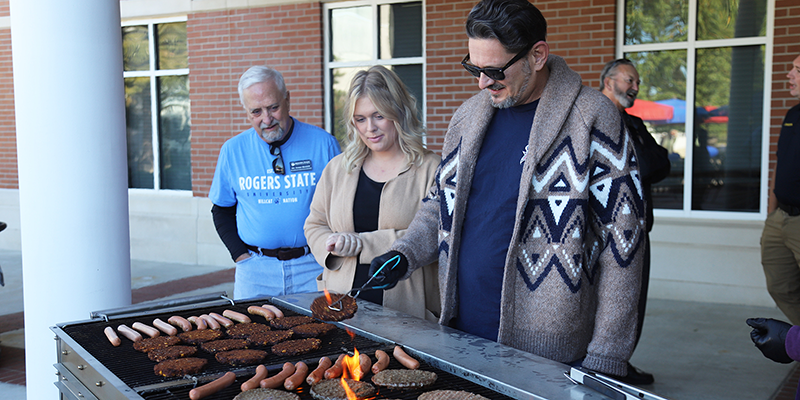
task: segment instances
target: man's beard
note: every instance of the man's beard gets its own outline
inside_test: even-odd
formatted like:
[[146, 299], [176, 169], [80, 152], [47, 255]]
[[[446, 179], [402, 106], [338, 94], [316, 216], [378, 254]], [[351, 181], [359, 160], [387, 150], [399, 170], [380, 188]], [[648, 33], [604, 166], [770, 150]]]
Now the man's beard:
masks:
[[[513, 96], [509, 96], [504, 100], [499, 103], [491, 102], [492, 106], [499, 109], [504, 109], [516, 106], [518, 102], [527, 89], [531, 78], [531, 73], [530, 64], [527, 60], [523, 60], [523, 67], [521, 72], [525, 75], [525, 79], [517, 94]], [[504, 88], [505, 86], [496, 82], [496, 83], [486, 88], [488, 89], [497, 90]]]
[[283, 138], [286, 132], [284, 128], [278, 123], [278, 129], [272, 132], [265, 130], [268, 126], [264, 124], [261, 124], [259, 134], [266, 142], [270, 143], [278, 141]]
[[[614, 95], [622, 107], [627, 109], [633, 106], [636, 97], [638, 93], [632, 90], [627, 92], [620, 92], [614, 88]], [[627, 98], [630, 94], [631, 98]]]

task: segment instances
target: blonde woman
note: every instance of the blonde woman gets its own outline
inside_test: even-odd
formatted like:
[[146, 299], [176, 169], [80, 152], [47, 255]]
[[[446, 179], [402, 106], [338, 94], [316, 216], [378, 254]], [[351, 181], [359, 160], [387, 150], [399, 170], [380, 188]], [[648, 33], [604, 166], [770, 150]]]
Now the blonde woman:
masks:
[[[395, 240], [403, 235], [432, 183], [441, 158], [425, 148], [423, 142], [424, 128], [419, 118], [414, 98], [396, 74], [380, 65], [358, 72], [352, 80], [344, 108], [344, 119], [347, 132], [345, 150], [328, 164], [319, 180], [304, 229], [311, 251], [325, 270], [317, 280], [318, 288], [340, 293], [362, 286], [368, 279], [369, 264], [373, 258], [386, 252]], [[358, 297], [421, 318], [437, 321], [439, 313], [438, 264], [431, 264], [414, 272], [411, 277], [389, 290], [364, 291]]]

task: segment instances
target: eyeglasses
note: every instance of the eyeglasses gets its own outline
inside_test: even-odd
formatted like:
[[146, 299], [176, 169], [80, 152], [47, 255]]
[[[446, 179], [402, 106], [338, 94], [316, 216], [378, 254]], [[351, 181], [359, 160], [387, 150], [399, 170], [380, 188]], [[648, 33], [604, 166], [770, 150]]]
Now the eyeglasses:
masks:
[[467, 62], [470, 60], [470, 54], [468, 53], [461, 62], [461, 65], [471, 74], [477, 78], [480, 78], [481, 73], [485, 74], [489, 78], [496, 81], [504, 80], [505, 76], [504, 71], [514, 64], [516, 62], [524, 57], [530, 50], [534, 46], [530, 45], [521, 51], [504, 66], [501, 68], [486, 67], [488, 68], [480, 68]]
[[283, 159], [281, 153], [280, 147], [276, 145], [270, 144], [270, 154], [277, 157], [273, 160], [272, 165], [273, 171], [277, 174], [281, 175], [285, 175], [286, 171], [285, 170]]

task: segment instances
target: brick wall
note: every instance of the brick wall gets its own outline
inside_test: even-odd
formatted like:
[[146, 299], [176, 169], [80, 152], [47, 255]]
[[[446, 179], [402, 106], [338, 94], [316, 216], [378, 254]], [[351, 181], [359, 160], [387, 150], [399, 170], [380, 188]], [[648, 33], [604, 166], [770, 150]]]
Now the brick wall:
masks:
[[[18, 172], [17, 165], [15, 119], [12, 64], [11, 39], [10, 29], [0, 29], [0, 188], [9, 189], [18, 189]], [[10, 17], [8, 0], [0, 0], [0, 17]]]
[[242, 73], [252, 65], [267, 65], [282, 72], [291, 95], [291, 112], [294, 117], [316, 126], [323, 126], [322, 28], [320, 3], [304, 3], [272, 7], [189, 14], [187, 24], [187, 34], [189, 61], [192, 132], [192, 172], [193, 192], [195, 196], [207, 196], [221, 145], [229, 138], [250, 127], [238, 97], [236, 86]]
[[[444, 135], [451, 116], [461, 103], [479, 90], [475, 79], [462, 68], [460, 63], [468, 49], [464, 25], [468, 14], [477, 1], [428, 0], [426, 4], [427, 26], [427, 113], [428, 147], [436, 151], [441, 151]], [[569, 66], [581, 75], [586, 85], [595, 88], [599, 85], [599, 75], [604, 64], [615, 57], [615, 0], [584, 0], [576, 1], [548, 0], [534, 2], [548, 22], [548, 42], [552, 53], [564, 57]]]
[[777, 0], [775, 6], [775, 13], [773, 55], [772, 95], [770, 129], [769, 171], [773, 171], [775, 164], [775, 154], [782, 121], [788, 109], [797, 104], [799, 100], [789, 94], [787, 74], [791, 68], [793, 60], [800, 54], [800, 25], [796, 24], [800, 16], [800, 4], [795, 0]]
[[[13, 189], [18, 189], [18, 176], [16, 146], [16, 136], [13, 79], [12, 67], [11, 34], [10, 29], [0, 29], [0, 188]], [[2, 11], [2, 4], [0, 4], [0, 11]]]

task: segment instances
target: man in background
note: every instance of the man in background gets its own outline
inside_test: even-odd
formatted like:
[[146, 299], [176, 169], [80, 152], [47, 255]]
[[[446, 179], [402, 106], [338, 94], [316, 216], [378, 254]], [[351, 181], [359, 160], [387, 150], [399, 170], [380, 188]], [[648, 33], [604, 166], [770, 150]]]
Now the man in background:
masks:
[[[781, 311], [786, 315], [793, 325], [800, 325], [800, 104], [794, 106], [787, 112], [781, 128], [776, 154], [776, 164], [771, 173], [768, 203], [768, 213], [761, 239], [761, 259], [766, 278], [767, 289]], [[790, 94], [796, 98], [800, 98], [800, 55], [793, 62], [792, 67], [787, 76]]]
[[217, 232], [236, 263], [234, 298], [238, 299], [317, 291], [316, 277], [323, 270], [308, 249], [303, 229], [318, 180], [328, 162], [340, 152], [337, 140], [329, 133], [317, 127], [299, 121], [290, 116], [290, 94], [280, 73], [272, 68], [254, 65], [241, 76], [238, 87], [240, 99], [252, 127], [225, 142], [221, 149], [209, 195], [213, 204], [212, 213]]
[[[638, 72], [631, 61], [623, 58], [612, 61], [605, 65], [600, 77], [600, 91], [613, 102], [619, 111], [633, 142], [645, 201], [646, 213], [646, 242], [642, 271], [641, 290], [638, 303], [638, 322], [636, 334], [637, 345], [641, 334], [645, 315], [650, 269], [650, 247], [649, 234], [654, 222], [652, 196], [652, 185], [662, 180], [668, 176], [670, 171], [670, 163], [667, 150], [658, 144], [648, 131], [641, 118], [627, 114], [626, 109], [632, 107], [639, 91], [640, 78]], [[653, 375], [638, 369], [629, 364], [627, 376], [623, 380], [634, 385], [651, 384], [655, 381]]]

